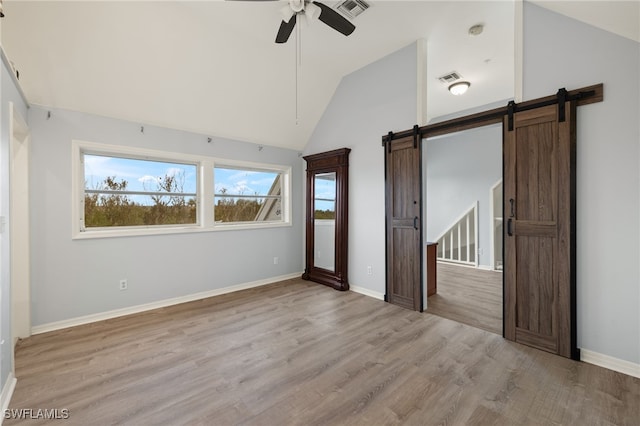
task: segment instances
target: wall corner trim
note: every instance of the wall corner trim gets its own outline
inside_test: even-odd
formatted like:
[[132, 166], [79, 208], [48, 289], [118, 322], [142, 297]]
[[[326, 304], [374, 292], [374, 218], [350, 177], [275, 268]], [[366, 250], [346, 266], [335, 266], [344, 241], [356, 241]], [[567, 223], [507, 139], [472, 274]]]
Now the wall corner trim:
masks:
[[9, 72], [13, 83], [15, 85], [27, 108], [30, 108], [30, 104], [15, 73], [14, 74], [13, 69], [11, 63], [5, 51], [0, 44], [0, 56], [2, 61]]
[[4, 419], [4, 413], [6, 409], [8, 409], [10, 401], [16, 386], [17, 380], [13, 373], [9, 373], [7, 379], [2, 388], [2, 391], [0, 395], [0, 399], [1, 409], [3, 414], [0, 418], [0, 424], [1, 426]]
[[417, 87], [416, 93], [417, 97], [416, 102], [417, 113], [416, 122], [421, 126], [427, 125], [428, 110], [427, 99], [428, 82], [427, 71], [427, 48], [428, 44], [426, 39], [421, 38], [416, 41], [417, 49], [416, 53], [417, 57], [417, 67], [416, 71]]
[[629, 361], [623, 360], [606, 355], [591, 351], [586, 349], [580, 348], [580, 357], [581, 361], [605, 368], [638, 378], [640, 378], [640, 364], [634, 363]]
[[69, 319], [40, 325], [32, 327], [32, 335], [39, 334], [62, 329], [91, 323], [142, 312], [207, 298], [215, 296], [266, 285], [294, 278], [298, 278], [302, 275], [302, 271], [293, 273], [264, 279], [197, 293], [124, 308]]
[[384, 301], [384, 294], [379, 292], [368, 289], [363, 287], [355, 286], [351, 284], [350, 285], [350, 290], [356, 293], [357, 293], [370, 297], [380, 300]]
[[524, 89], [524, 8], [524, 0], [516, 0], [514, 4], [514, 20], [515, 24], [514, 31], [514, 94], [514, 100], [517, 102], [522, 102]]

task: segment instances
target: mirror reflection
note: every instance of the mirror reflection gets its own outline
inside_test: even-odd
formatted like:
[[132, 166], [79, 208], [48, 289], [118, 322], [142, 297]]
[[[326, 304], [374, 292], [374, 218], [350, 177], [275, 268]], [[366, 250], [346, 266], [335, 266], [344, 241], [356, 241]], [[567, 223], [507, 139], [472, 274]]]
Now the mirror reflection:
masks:
[[314, 237], [314, 264], [316, 267], [334, 271], [335, 267], [335, 224], [336, 214], [336, 172], [319, 173], [314, 176]]
[[348, 165], [349, 148], [342, 148], [302, 157], [307, 162], [306, 185], [306, 219], [305, 270], [302, 276], [303, 279], [317, 282], [341, 291], [349, 290], [348, 277]]

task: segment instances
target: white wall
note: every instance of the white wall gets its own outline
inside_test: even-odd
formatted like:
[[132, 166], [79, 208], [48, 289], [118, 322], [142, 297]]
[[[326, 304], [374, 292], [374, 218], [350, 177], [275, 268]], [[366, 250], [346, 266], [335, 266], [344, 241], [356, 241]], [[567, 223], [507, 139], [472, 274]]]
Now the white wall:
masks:
[[[385, 291], [385, 216], [384, 183], [384, 153], [381, 143], [381, 136], [391, 131], [403, 130], [414, 126], [417, 114], [417, 47], [414, 43], [343, 78], [304, 151], [308, 155], [343, 147], [351, 148], [349, 180], [349, 224], [348, 275], [350, 284], [382, 295]], [[367, 266], [372, 266], [372, 275], [367, 275]]]
[[6, 219], [0, 237], [0, 340], [4, 342], [0, 348], [0, 389], [4, 386], [9, 374], [13, 370], [12, 361], [11, 310], [10, 252], [9, 205], [9, 164], [10, 154], [9, 150], [10, 144], [10, 114], [9, 103], [13, 102], [15, 109], [23, 118], [27, 118], [27, 106], [11, 76], [11, 72], [3, 62], [0, 71], [0, 121], [0, 215]]
[[490, 189], [502, 176], [502, 125], [493, 125], [423, 140], [423, 171], [426, 181], [426, 241], [434, 241], [454, 223], [473, 203], [478, 202], [478, 229], [479, 233], [477, 248], [483, 251], [478, 257], [480, 265], [491, 267], [491, 255], [490, 237], [491, 233], [490, 210]]
[[578, 108], [577, 124], [577, 269], [578, 347], [635, 363], [640, 363], [640, 239], [640, 185], [639, 162], [640, 131], [638, 124], [640, 113], [640, 44], [636, 42], [590, 26], [525, 2], [524, 16], [524, 100], [555, 93], [560, 88], [574, 89], [602, 82], [604, 86], [604, 102]]
[[317, 218], [314, 222], [314, 266], [317, 267], [327, 269], [333, 271], [335, 267], [335, 220], [319, 220]]
[[[303, 257], [300, 248], [303, 220], [301, 205], [303, 176], [298, 152], [265, 146], [261, 151], [255, 144], [214, 138], [209, 144], [206, 136], [145, 125], [143, 134], [139, 124], [57, 109], [51, 110], [51, 118], [47, 119], [47, 109], [33, 106], [29, 113], [29, 124], [32, 134], [31, 202], [32, 292], [32, 324], [36, 326], [231, 286], [302, 271]], [[244, 230], [83, 240], [71, 240], [71, 143], [72, 139], [234, 159], [292, 166], [292, 227], [251, 230]], [[128, 291], [120, 291], [117, 283], [124, 278], [128, 279]], [[280, 259], [276, 266], [272, 259], [276, 256]]]
[[[605, 102], [581, 107], [578, 113], [577, 263], [578, 347], [633, 363], [640, 363], [640, 237], [639, 115], [640, 48], [638, 43], [595, 28], [525, 2], [524, 16], [524, 100], [553, 94], [561, 87], [572, 89], [603, 82], [605, 89]], [[409, 46], [344, 78], [305, 149], [305, 153], [315, 153], [344, 146], [352, 148], [350, 175], [350, 213], [349, 276], [351, 284], [384, 294], [384, 176], [380, 137], [390, 130], [404, 130], [412, 127], [416, 116], [415, 47]], [[373, 275], [366, 275], [366, 265], [373, 265]]]

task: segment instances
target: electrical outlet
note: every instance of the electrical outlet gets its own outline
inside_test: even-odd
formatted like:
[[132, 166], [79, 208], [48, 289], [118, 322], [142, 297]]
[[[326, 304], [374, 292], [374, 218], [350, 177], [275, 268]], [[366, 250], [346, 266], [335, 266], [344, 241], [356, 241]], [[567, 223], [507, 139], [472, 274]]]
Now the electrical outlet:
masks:
[[273, 264], [276, 265], [277, 265], [279, 261], [278, 257], [274, 257], [273, 260]]
[[121, 279], [119, 282], [119, 288], [121, 291], [129, 289], [128, 288], [128, 283], [127, 279]]
[[370, 265], [368, 266], [367, 267], [367, 273], [368, 275], [372, 275], [372, 266]]

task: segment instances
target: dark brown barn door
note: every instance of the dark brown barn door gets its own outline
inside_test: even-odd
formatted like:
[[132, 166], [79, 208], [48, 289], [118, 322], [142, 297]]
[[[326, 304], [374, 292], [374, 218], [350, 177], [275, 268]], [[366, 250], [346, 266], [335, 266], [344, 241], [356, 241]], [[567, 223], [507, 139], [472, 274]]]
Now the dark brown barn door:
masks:
[[504, 130], [504, 217], [506, 221], [504, 278], [505, 316], [504, 322], [505, 338], [574, 359], [578, 356], [575, 339], [575, 277], [574, 273], [575, 227], [575, 103], [567, 102], [560, 105], [552, 105], [515, 113], [510, 121], [505, 115]]
[[419, 311], [423, 310], [422, 284], [421, 217], [422, 202], [421, 197], [421, 141], [415, 136], [387, 142], [385, 148], [386, 251], [386, 293], [385, 298], [388, 302]]

